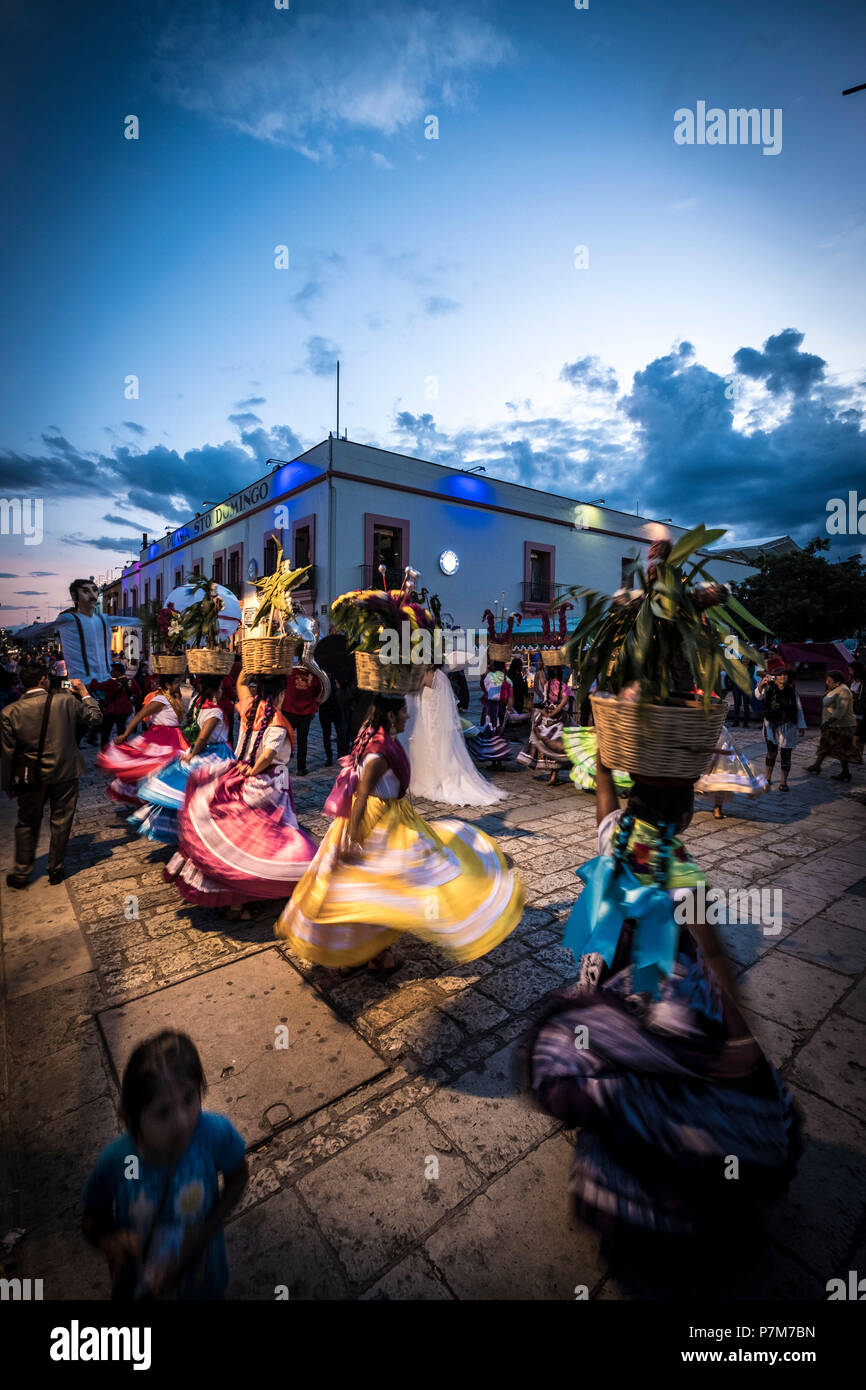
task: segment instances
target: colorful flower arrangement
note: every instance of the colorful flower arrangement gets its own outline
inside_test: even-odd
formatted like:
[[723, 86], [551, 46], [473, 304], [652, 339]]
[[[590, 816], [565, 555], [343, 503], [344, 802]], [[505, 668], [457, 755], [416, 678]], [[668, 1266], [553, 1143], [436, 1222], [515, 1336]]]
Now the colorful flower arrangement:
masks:
[[155, 614], [154, 655], [178, 655], [183, 653], [185, 645], [184, 615], [170, 603]]
[[768, 632], [731, 593], [730, 588], [713, 580], [706, 572], [707, 560], [694, 560], [686, 573], [684, 564], [697, 551], [726, 534], [724, 529], [709, 530], [701, 523], [675, 542], [657, 542], [651, 547], [646, 572], [638, 566], [639, 587], [609, 596], [585, 589], [571, 589], [569, 596], [587, 599], [586, 613], [568, 641], [568, 659], [575, 672], [575, 702], [580, 705], [595, 682], [596, 690], [650, 703], [674, 703], [698, 693], [708, 714], [713, 696], [719, 694], [723, 670], [742, 691], [752, 692], [745, 661], [758, 662], [758, 654], [747, 638], [743, 624]]
[[[344, 633], [350, 645], [360, 652], [371, 653], [379, 651], [387, 631], [401, 635], [403, 622], [408, 622], [410, 632], [421, 630], [434, 634], [436, 627], [436, 621], [433, 613], [419, 601], [413, 585], [419, 573], [406, 566], [403, 583], [399, 590], [368, 590], [350, 591], [336, 598], [330, 610], [330, 620], [334, 627]], [[385, 566], [379, 566], [384, 585]]]

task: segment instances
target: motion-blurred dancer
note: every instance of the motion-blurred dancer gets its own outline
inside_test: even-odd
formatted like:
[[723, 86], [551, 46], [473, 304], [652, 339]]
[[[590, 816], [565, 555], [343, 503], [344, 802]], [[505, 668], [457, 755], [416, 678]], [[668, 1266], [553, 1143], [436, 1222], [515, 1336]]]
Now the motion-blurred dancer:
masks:
[[408, 720], [405, 698], [377, 694], [349, 758], [339, 776], [324, 810], [336, 818], [275, 928], [296, 953], [312, 963], [344, 969], [369, 963], [386, 972], [400, 965], [389, 946], [403, 933], [411, 932], [438, 945], [460, 962], [472, 961], [498, 945], [519, 923], [525, 892], [495, 843], [475, 827], [452, 818], [427, 823], [418, 816], [406, 794], [412, 777], [408, 758], [398, 739]]
[[698, 921], [700, 897], [692, 892], [707, 880], [677, 838], [693, 816], [693, 786], [687, 783], [636, 781], [624, 811], [620, 811], [610, 769], [597, 761], [597, 815], [600, 856], [578, 871], [585, 884], [563, 937], [582, 965], [577, 990], [560, 996], [532, 1042], [532, 1080], [542, 1106], [570, 1127], [579, 1127], [570, 1186], [580, 1216], [609, 1235], [629, 1229], [683, 1236], [743, 1213], [754, 1195], [783, 1189], [793, 1173], [799, 1151], [799, 1121], [789, 1093], [753, 1037], [739, 1009], [733, 977], [713, 928]]
[[212, 763], [191, 771], [178, 821], [179, 851], [166, 866], [165, 875], [187, 901], [206, 906], [224, 906], [235, 916], [250, 917], [246, 902], [288, 897], [316, 852], [316, 844], [298, 824], [287, 765], [293, 749], [293, 732], [280, 707], [286, 690], [284, 676], [257, 677], [257, 695], [255, 700], [243, 670], [237, 680], [240, 727], [236, 763]]
[[142, 834], [155, 841], [174, 844], [177, 840], [177, 816], [183, 804], [190, 772], [215, 761], [224, 763], [234, 758], [224, 714], [218, 702], [222, 677], [218, 675], [199, 675], [193, 727], [187, 724], [185, 734], [192, 742], [188, 750], [138, 785], [137, 795], [142, 804], [128, 819]]
[[[158, 689], [147, 696], [138, 712], [133, 715], [123, 732], [96, 756], [96, 765], [101, 772], [112, 779], [107, 788], [108, 797], [119, 803], [139, 805], [138, 784], [147, 777], [167, 766], [179, 753], [187, 751], [188, 745], [181, 728], [184, 715], [184, 706], [180, 691], [180, 677], [176, 675], [161, 675]], [[148, 727], [138, 735], [133, 732], [141, 722]]]

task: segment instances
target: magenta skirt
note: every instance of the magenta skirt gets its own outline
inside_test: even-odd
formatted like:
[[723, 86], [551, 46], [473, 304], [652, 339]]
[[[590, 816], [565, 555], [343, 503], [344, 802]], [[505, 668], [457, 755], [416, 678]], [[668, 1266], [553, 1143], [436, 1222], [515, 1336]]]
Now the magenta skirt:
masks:
[[176, 726], [156, 726], [132, 737], [129, 741], [119, 745], [113, 741], [97, 755], [96, 766], [105, 775], [113, 779], [107, 788], [108, 795], [116, 802], [126, 804], [138, 804], [137, 787], [142, 780], [160, 771], [178, 756], [187, 751], [189, 746], [180, 728]]
[[178, 851], [169, 862], [163, 874], [187, 901], [205, 906], [237, 906], [251, 899], [287, 899], [316, 854], [317, 845], [297, 823], [287, 768], [281, 764], [254, 778], [244, 778], [237, 764], [223, 762], [193, 770], [188, 781], [184, 804], [178, 814]]

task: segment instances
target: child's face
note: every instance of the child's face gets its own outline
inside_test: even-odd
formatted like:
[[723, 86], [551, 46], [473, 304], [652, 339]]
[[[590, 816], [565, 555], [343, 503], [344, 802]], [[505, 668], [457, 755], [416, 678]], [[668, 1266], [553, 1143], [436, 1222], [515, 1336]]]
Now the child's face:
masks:
[[183, 1154], [190, 1143], [196, 1128], [201, 1108], [200, 1094], [194, 1083], [166, 1077], [150, 1104], [141, 1111], [138, 1138], [145, 1155], [160, 1163], [174, 1162]]

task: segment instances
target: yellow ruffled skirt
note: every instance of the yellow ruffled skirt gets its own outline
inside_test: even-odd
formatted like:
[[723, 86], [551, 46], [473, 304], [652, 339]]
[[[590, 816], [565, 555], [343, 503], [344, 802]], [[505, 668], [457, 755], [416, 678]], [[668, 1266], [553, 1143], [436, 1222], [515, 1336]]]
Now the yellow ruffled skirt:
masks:
[[519, 923], [525, 898], [523, 883], [508, 867], [494, 840], [472, 825], [450, 818], [428, 823], [418, 816], [407, 797], [385, 800], [370, 796], [359, 832], [362, 854], [348, 862], [336, 857], [347, 823], [344, 818], [336, 818], [275, 926], [276, 934], [285, 939], [291, 950], [311, 963], [332, 967], [360, 965], [374, 957], [406, 931], [435, 944], [461, 963], [477, 959], [500, 943]]

